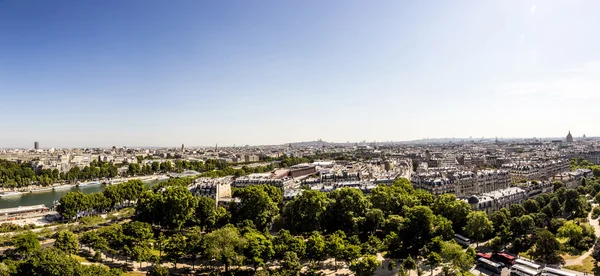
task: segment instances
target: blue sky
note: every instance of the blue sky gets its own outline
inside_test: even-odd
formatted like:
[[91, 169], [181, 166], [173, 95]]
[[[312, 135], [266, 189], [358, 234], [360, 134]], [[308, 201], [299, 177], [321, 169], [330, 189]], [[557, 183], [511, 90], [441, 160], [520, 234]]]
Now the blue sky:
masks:
[[564, 136], [569, 129], [576, 135], [598, 135], [600, 88], [600, 41], [598, 34], [600, 1], [356, 1], [350, 0], [310, 1], [48, 1], [0, 0], [0, 105], [4, 119], [0, 121], [0, 147], [30, 147], [36, 139], [44, 147], [77, 147], [124, 145], [150, 146], [271, 144], [321, 139], [329, 141], [393, 141], [440, 137], [529, 137]]

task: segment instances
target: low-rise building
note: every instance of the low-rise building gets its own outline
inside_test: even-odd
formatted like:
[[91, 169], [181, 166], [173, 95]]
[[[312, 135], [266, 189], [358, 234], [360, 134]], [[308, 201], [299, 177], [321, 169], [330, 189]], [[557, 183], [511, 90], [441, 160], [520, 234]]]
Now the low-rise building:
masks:
[[316, 171], [316, 166], [315, 166], [311, 164], [299, 164], [290, 167], [290, 177], [295, 178], [307, 175], [314, 174]]

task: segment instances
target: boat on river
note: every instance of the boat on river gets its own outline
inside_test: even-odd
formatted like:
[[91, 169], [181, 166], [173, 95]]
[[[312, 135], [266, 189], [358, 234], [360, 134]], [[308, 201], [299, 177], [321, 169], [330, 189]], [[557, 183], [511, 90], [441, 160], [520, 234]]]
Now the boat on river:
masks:
[[91, 186], [101, 185], [101, 183], [97, 181], [93, 181], [93, 182], [82, 183], [78, 184], [78, 187], [82, 187]]
[[8, 192], [4, 192], [0, 193], [0, 198], [11, 197], [15, 197], [20, 196], [24, 193], [22, 192], [14, 191], [10, 191]]
[[32, 193], [47, 192], [51, 191], [54, 189], [51, 187], [48, 187], [44, 188], [36, 189], [29, 191]]
[[61, 186], [57, 186], [53, 187], [53, 190], [59, 190], [70, 189], [74, 186], [70, 185], [59, 185]]

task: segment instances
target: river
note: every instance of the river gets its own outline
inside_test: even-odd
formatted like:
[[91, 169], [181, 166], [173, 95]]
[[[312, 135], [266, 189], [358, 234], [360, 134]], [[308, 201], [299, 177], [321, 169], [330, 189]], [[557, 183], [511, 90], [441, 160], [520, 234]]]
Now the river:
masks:
[[[105, 189], [105, 185], [94, 185], [96, 186], [75, 187], [68, 189], [60, 190], [56, 191], [54, 190], [45, 192], [31, 193], [26, 193], [19, 196], [0, 198], [0, 209], [17, 207], [21, 206], [25, 206], [43, 204], [48, 207], [52, 207], [54, 201], [58, 200], [70, 191], [76, 191], [78, 190], [86, 194], [100, 192]], [[153, 180], [148, 182], [151, 186], [163, 181], [165, 180]]]

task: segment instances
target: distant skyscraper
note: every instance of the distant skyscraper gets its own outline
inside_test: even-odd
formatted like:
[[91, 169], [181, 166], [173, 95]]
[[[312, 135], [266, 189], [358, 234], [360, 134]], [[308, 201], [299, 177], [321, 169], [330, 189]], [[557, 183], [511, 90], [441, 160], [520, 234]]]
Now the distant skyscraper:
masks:
[[39, 149], [39, 143], [40, 142], [36, 141], [34, 143], [34, 149], [37, 150]]
[[184, 144], [182, 144], [181, 149], [182, 154], [184, 151]]
[[569, 130], [568, 136], [567, 134], [566, 140], [568, 143], [572, 143], [573, 142], [573, 138]]

